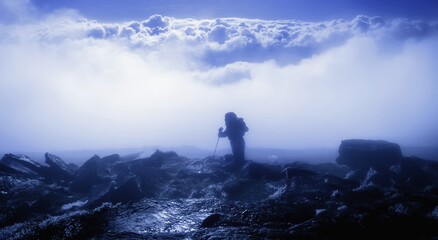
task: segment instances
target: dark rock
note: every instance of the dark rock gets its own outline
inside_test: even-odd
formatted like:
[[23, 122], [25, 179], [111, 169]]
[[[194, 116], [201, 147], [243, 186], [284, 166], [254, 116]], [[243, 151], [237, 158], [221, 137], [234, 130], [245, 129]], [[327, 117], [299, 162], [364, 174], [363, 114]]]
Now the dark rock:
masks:
[[231, 160], [233, 161], [225, 161], [223, 166], [221, 166], [222, 169], [230, 173], [239, 173], [241, 172], [243, 167], [245, 163], [246, 162], [241, 161], [237, 161]]
[[379, 171], [387, 171], [392, 165], [399, 164], [402, 158], [401, 150], [399, 145], [394, 143], [389, 142], [380, 140], [365, 140], [354, 139], [350, 140], [343, 140], [339, 148], [339, 157], [335, 160], [339, 164], [345, 165], [349, 167], [354, 170], [363, 170], [367, 171], [371, 167]]
[[68, 182], [72, 180], [73, 176], [71, 171], [67, 164], [58, 157], [49, 153], [46, 153], [45, 155], [46, 163], [51, 167], [42, 167], [44, 177], [50, 182], [60, 181], [64, 181]]
[[289, 167], [284, 169], [281, 171], [286, 173], [286, 178], [291, 178], [297, 176], [311, 176], [316, 175], [318, 174], [314, 172], [306, 169], [296, 168]]
[[161, 168], [164, 163], [171, 160], [178, 159], [179, 159], [178, 155], [174, 152], [163, 152], [159, 150], [157, 150], [148, 158], [138, 159], [131, 162], [134, 163], [139, 164], [146, 167]]
[[64, 195], [60, 194], [56, 192], [49, 192], [46, 194], [44, 194], [40, 197], [30, 206], [32, 211], [34, 212], [45, 213], [50, 213], [55, 212], [60, 210], [61, 206], [69, 201], [68, 197]]
[[347, 166], [337, 164], [333, 163], [329, 163], [309, 164], [311, 163], [297, 161], [289, 164], [287, 164], [283, 167], [288, 167], [304, 169], [312, 171], [318, 174], [325, 175], [330, 175], [340, 177], [345, 177], [346, 175], [350, 170]]
[[48, 165], [52, 167], [61, 170], [59, 171], [64, 171], [70, 173], [69, 171], [69, 167], [68, 166], [62, 159], [55, 155], [49, 153], [45, 153], [45, 161]]
[[249, 178], [256, 180], [266, 179], [267, 180], [272, 181], [276, 181], [284, 179], [284, 174], [280, 171], [282, 170], [280, 166], [276, 166], [258, 163], [253, 162], [249, 162], [247, 166], [246, 165], [245, 170], [247, 173]]
[[135, 202], [139, 200], [144, 196], [139, 187], [134, 176], [120, 186], [116, 187], [112, 186], [108, 191], [108, 192], [101, 197], [87, 205], [88, 208], [92, 208], [100, 206], [104, 202], [118, 203], [122, 203]]
[[103, 184], [105, 183], [109, 183], [110, 179], [110, 172], [108, 168], [105, 164], [100, 161], [101, 160], [99, 156], [95, 155], [90, 159], [83, 164], [78, 170], [70, 186], [70, 189], [75, 192], [85, 193], [89, 191], [93, 185]]
[[14, 219], [8, 219], [6, 220], [6, 224], [10, 223], [19, 222], [24, 220], [28, 218], [32, 211], [31, 207], [25, 202], [24, 202], [15, 208], [12, 214], [12, 218]]
[[[322, 197], [329, 197], [335, 199], [342, 197], [345, 192], [349, 192], [360, 185], [358, 183], [350, 180], [328, 175], [303, 175], [301, 176], [294, 176], [290, 178], [285, 192], [283, 192], [280, 198], [288, 202], [293, 202], [304, 199], [312, 199], [315, 201], [320, 201]], [[326, 204], [321, 202], [320, 202], [320, 204]], [[321, 205], [320, 208], [324, 208]]]
[[113, 164], [121, 160], [121, 158], [119, 154], [112, 154], [114, 155], [110, 155], [102, 158], [101, 161], [106, 164]]
[[266, 199], [276, 191], [274, 188], [270, 188], [266, 180], [256, 180], [244, 178], [242, 179], [232, 180], [228, 181], [224, 184], [222, 188], [222, 192], [225, 193], [225, 197], [230, 200], [239, 201], [253, 202], [260, 201]]
[[[131, 173], [135, 175], [140, 184], [141, 191], [148, 197], [154, 197], [158, 192], [161, 186], [169, 181], [173, 172], [177, 173], [183, 165], [180, 158], [173, 152], [169, 152], [165, 153], [157, 150], [151, 157], [147, 158], [134, 160], [126, 163], [129, 167]], [[180, 163], [172, 167], [165, 163], [179, 161]], [[162, 168], [166, 165], [166, 169]]]
[[138, 159], [128, 162], [129, 165], [131, 169], [136, 170], [138, 170], [140, 168], [145, 168], [143, 167], [152, 168], [161, 168], [163, 164], [163, 163], [166, 159], [167, 161], [166, 154], [158, 150], [156, 152], [149, 157], [148, 158], [144, 158]]
[[40, 164], [34, 161], [28, 157], [24, 155], [5, 154], [0, 162], [8, 167], [13, 169], [16, 171], [24, 173], [29, 177], [35, 178], [42, 177], [46, 183], [53, 183], [59, 181], [71, 181], [72, 175], [61, 167], [63, 164], [62, 160], [58, 159], [53, 155], [46, 154], [46, 159], [49, 165], [49, 167]]
[[157, 151], [153, 154], [152, 154], [150, 158], [155, 159], [165, 160], [177, 157], [179, 156], [174, 152], [172, 151], [167, 152], [163, 152], [159, 150], [155, 150]]
[[[0, 176], [0, 202], [3, 207], [0, 211], [0, 235], [13, 237], [18, 232], [23, 239], [71, 238], [121, 239], [125, 238], [148, 239], [181, 239], [185, 238], [204, 239], [237, 239], [371, 239], [383, 236], [387, 238], [434, 239], [438, 237], [438, 206], [438, 163], [411, 157], [401, 157], [398, 145], [380, 141], [346, 140], [341, 147], [338, 162], [347, 166], [330, 163], [314, 164], [295, 162], [283, 166], [263, 164], [247, 161], [237, 166], [231, 157], [211, 157], [200, 160], [188, 159], [171, 152], [166, 153], [157, 151], [150, 158], [123, 160], [116, 154], [101, 159], [96, 155], [76, 171], [70, 187], [73, 193], [54, 178], [54, 185], [43, 182], [41, 176], [47, 177], [49, 169], [65, 169], [65, 165], [54, 160], [49, 163], [50, 167], [36, 165], [35, 172], [19, 162], [20, 156], [11, 156], [1, 163], [7, 171], [16, 170], [4, 164], [11, 163], [38, 174], [36, 179], [25, 174]], [[47, 214], [61, 216], [50, 218], [49, 225], [39, 223], [48, 218]], [[199, 224], [199, 218], [206, 213], [213, 213]], [[3, 228], [22, 220], [26, 222], [10, 228]], [[83, 205], [93, 211], [75, 211]], [[288, 186], [284, 181], [286, 172], [290, 181]], [[59, 210], [64, 203], [71, 203], [63, 210]], [[351, 171], [350, 178], [344, 178], [347, 171]], [[33, 163], [26, 157], [22, 161]], [[32, 220], [35, 228], [29, 228]], [[136, 229], [148, 230], [139, 233]]]
[[161, 169], [157, 169], [145, 167], [139, 170], [140, 174], [136, 173], [138, 180], [139, 178], [140, 185], [142, 192], [146, 194], [146, 196], [151, 197], [156, 196], [162, 184], [166, 183], [169, 179], [169, 175]]
[[37, 175], [42, 172], [41, 171], [41, 165], [38, 163], [32, 160], [28, 157], [24, 155], [5, 154], [1, 160], [0, 159], [0, 163], [2, 163], [7, 166], [17, 171], [32, 175]]
[[117, 182], [120, 182], [124, 180], [125, 178], [130, 176], [130, 172], [129, 168], [127, 164], [122, 162], [118, 162], [120, 163], [116, 163], [111, 169], [111, 172], [117, 175]]
[[221, 218], [221, 215], [216, 213], [217, 214], [213, 214], [204, 219], [200, 227], [203, 228], [215, 227]]
[[399, 187], [405, 190], [418, 190], [426, 187], [427, 186], [434, 186], [438, 187], [438, 162], [434, 161], [426, 160], [414, 157], [404, 157], [399, 166], [399, 171], [394, 177], [397, 181], [398, 187]]
[[284, 172], [286, 183], [288, 187], [291, 186], [291, 180], [293, 177], [302, 176], [311, 176], [318, 175], [314, 172], [309, 170], [298, 168], [287, 167], [281, 171]]
[[76, 164], [72, 163], [68, 163], [67, 166], [69, 170], [69, 172], [75, 173], [79, 168]]
[[0, 172], [2, 175], [5, 174], [23, 174], [23, 172], [19, 171], [4, 164], [0, 162]]

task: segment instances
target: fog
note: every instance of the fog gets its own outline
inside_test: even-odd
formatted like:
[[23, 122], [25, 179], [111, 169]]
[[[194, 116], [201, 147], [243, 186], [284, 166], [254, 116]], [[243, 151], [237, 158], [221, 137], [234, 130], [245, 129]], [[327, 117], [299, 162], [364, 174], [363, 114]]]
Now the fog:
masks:
[[[215, 146], [218, 128], [224, 125], [224, 113], [231, 111], [244, 118], [249, 128], [246, 138], [248, 148], [296, 148], [337, 147], [341, 140], [351, 138], [382, 139], [412, 146], [438, 146], [437, 80], [438, 40], [436, 23], [399, 19], [388, 20], [363, 16], [350, 20], [335, 20], [326, 22], [268, 21], [249, 19], [178, 19], [154, 15], [143, 22], [101, 23], [83, 18], [77, 12], [66, 10], [18, 21], [5, 22], [0, 25], [0, 151], [43, 151], [154, 146], [192, 146], [211, 149]], [[220, 148], [228, 146], [226, 141], [221, 141]]]

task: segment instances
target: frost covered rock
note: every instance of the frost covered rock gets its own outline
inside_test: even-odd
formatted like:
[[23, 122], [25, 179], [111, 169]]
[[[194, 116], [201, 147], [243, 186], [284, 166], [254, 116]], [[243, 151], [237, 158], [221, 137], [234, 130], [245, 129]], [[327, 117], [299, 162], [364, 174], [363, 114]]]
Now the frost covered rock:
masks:
[[50, 166], [48, 167], [43, 167], [43, 171], [46, 179], [52, 182], [56, 182], [61, 181], [67, 182], [71, 181], [73, 177], [72, 173], [74, 172], [62, 159], [56, 156], [46, 152], [45, 157], [45, 162]]
[[28, 157], [24, 155], [5, 154], [1, 160], [0, 159], [0, 163], [1, 163], [19, 172], [20, 172], [32, 175], [38, 175], [41, 171], [41, 165], [38, 163], [32, 160]]
[[55, 155], [49, 153], [45, 153], [45, 162], [50, 166], [53, 168], [57, 169], [64, 172], [64, 171], [71, 174], [75, 171], [59, 157]]

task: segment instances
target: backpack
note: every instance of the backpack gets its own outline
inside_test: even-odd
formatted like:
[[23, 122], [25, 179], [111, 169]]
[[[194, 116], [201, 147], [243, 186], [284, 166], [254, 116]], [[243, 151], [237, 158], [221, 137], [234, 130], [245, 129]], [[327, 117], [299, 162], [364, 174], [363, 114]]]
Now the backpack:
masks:
[[241, 132], [241, 133], [243, 137], [248, 130], [249, 130], [244, 121], [243, 118], [238, 118], [237, 120], [239, 124], [238, 123], [239, 129]]

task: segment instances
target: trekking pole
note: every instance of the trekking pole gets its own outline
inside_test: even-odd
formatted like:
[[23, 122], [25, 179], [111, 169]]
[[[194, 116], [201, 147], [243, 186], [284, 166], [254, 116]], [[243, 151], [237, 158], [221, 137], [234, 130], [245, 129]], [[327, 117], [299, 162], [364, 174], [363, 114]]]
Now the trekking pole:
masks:
[[218, 146], [219, 140], [220, 139], [218, 136], [217, 140], [216, 145], [214, 152], [213, 157], [215, 157], [215, 154]]

